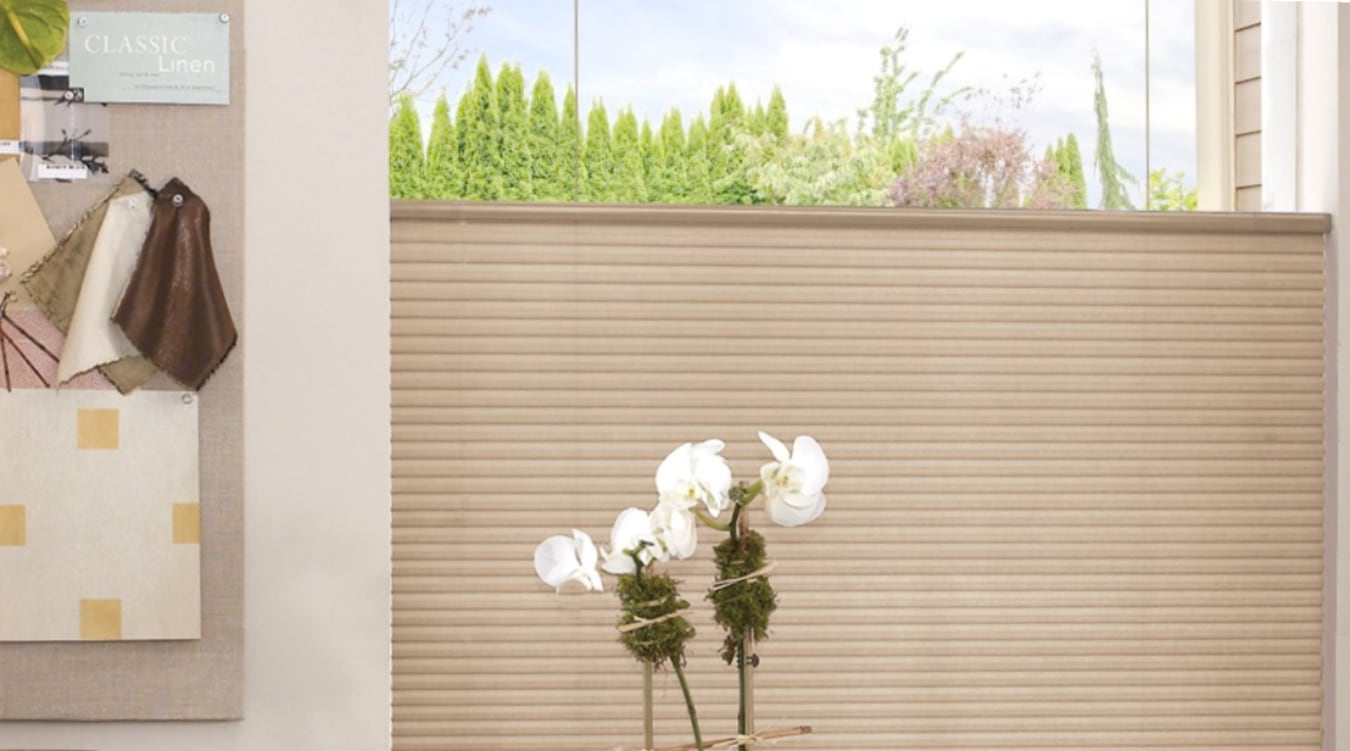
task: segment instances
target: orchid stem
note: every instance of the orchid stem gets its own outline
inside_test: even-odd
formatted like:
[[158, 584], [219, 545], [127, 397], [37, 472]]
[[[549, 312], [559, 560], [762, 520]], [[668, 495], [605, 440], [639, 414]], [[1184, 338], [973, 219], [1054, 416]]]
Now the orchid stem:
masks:
[[755, 500], [763, 491], [764, 484], [762, 479], [757, 481], [745, 490], [743, 505], [747, 505]]
[[[743, 737], [748, 733], [749, 701], [748, 692], [749, 672], [752, 668], [746, 651], [747, 637], [743, 630], [737, 637], [736, 660], [738, 671], [738, 718], [737, 723], [738, 735]], [[748, 505], [756, 499], [763, 492], [763, 479], [744, 489], [740, 495], [740, 499], [734, 506], [729, 525], [730, 538], [733, 546], [738, 546], [743, 525], [748, 531], [748, 524], [742, 523], [742, 513]], [[740, 745], [737, 751], [747, 751], [748, 746]]]
[[712, 518], [706, 515], [702, 510], [695, 508], [693, 511], [700, 521], [709, 527], [721, 531], [729, 531], [731, 526], [717, 522]]
[[697, 751], [703, 751], [703, 744], [695, 707], [681, 663], [679, 655], [671, 660], [671, 664], [679, 682], [683, 694], [693, 731]]

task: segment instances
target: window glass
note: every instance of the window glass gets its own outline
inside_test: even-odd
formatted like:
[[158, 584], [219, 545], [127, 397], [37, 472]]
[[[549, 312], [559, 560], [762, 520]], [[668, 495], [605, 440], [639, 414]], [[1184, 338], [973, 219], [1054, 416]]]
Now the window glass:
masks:
[[[1191, 3], [1120, 3], [1095, 6], [1090, 14], [1070, 0], [1048, 0], [1031, 5], [975, 0], [924, 2], [778, 0], [633, 2], [623, 0], [498, 0], [458, 7], [460, 59], [401, 112], [395, 101], [391, 123], [402, 136], [402, 162], [391, 131], [395, 196], [487, 200], [947, 207], [1171, 209], [1194, 208], [1195, 138], [1193, 8]], [[416, 138], [424, 143], [421, 177], [401, 177], [417, 170]]]

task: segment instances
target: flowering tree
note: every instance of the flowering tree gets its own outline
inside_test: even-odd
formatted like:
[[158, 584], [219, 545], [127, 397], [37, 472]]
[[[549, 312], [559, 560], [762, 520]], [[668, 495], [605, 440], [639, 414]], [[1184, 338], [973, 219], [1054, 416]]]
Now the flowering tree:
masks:
[[[829, 476], [828, 460], [819, 444], [809, 436], [797, 436], [791, 449], [770, 435], [758, 434], [775, 459], [763, 465], [757, 482], [732, 486], [732, 473], [721, 453], [726, 444], [717, 439], [677, 446], [658, 466], [656, 474], [657, 504], [650, 512], [636, 507], [623, 510], [612, 525], [609, 548], [599, 550], [588, 534], [580, 530], [547, 538], [535, 549], [534, 566], [541, 580], [558, 591], [569, 584], [590, 591], [603, 591], [602, 572], [616, 577], [621, 610], [617, 625], [622, 643], [638, 661], [657, 669], [669, 662], [681, 686], [697, 749], [705, 747], [684, 669], [686, 643], [696, 632], [681, 613], [689, 606], [669, 573], [655, 569], [655, 564], [690, 558], [696, 552], [700, 524], [729, 535], [714, 550], [718, 574], [707, 598], [713, 602], [715, 621], [726, 631], [721, 655], [728, 664], [736, 662], [740, 679], [738, 737], [745, 737], [748, 712], [746, 642], [767, 638], [769, 617], [776, 607], [776, 595], [769, 583], [764, 537], [750, 528], [746, 510], [762, 496], [769, 519], [782, 526], [799, 526], [816, 520], [826, 508], [824, 488]], [[718, 520], [730, 508], [728, 522]]]
[[1070, 178], [1059, 170], [1053, 159], [1037, 160], [1031, 155], [1023, 132], [992, 126], [976, 126], [965, 124], [959, 133], [948, 133], [928, 142], [923, 155], [891, 184], [890, 197], [895, 206], [922, 208], [1027, 208], [1050, 209], [1071, 207], [1075, 188]]

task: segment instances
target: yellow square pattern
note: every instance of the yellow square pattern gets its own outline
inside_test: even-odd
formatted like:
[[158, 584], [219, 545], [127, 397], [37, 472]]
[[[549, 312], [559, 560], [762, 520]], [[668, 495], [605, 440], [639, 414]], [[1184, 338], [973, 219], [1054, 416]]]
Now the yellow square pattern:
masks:
[[78, 409], [78, 449], [114, 450], [119, 447], [119, 409]]
[[200, 505], [196, 503], [173, 504], [173, 544], [200, 544]]
[[0, 505], [0, 546], [26, 546], [26, 507], [22, 505]]
[[80, 604], [80, 639], [85, 640], [102, 641], [122, 639], [122, 604], [120, 599], [81, 599]]

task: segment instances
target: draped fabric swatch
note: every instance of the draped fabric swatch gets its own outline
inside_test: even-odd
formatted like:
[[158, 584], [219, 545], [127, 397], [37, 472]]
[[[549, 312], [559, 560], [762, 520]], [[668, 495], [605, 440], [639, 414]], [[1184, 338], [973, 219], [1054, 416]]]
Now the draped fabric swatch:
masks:
[[57, 380], [63, 383], [75, 375], [112, 362], [139, 355], [138, 351], [111, 319], [112, 313], [131, 275], [151, 221], [151, 203], [149, 196], [133, 194], [112, 199], [106, 208], [105, 217], [90, 254], [61, 356]]
[[[54, 237], [31, 189], [15, 161], [0, 161], [0, 245], [7, 247], [8, 255], [4, 261], [14, 274], [7, 279], [0, 281], [0, 292], [20, 291], [20, 272], [37, 261], [54, 246]], [[27, 305], [26, 295], [20, 294], [16, 304]]]
[[160, 189], [154, 208], [152, 222], [137, 264], [112, 317], [134, 345], [165, 373], [188, 388], [199, 389], [233, 348], [238, 336], [215, 265], [210, 238], [210, 213], [204, 202], [176, 177]]
[[[134, 177], [125, 177], [115, 190], [105, 196], [73, 227], [48, 255], [32, 266], [24, 276], [23, 284], [33, 300], [53, 324], [64, 334], [68, 333], [74, 316], [87, 269], [111, 202], [121, 198], [138, 196], [148, 203], [153, 197]], [[101, 365], [98, 369], [123, 393], [130, 393], [146, 383], [157, 370], [146, 358], [136, 356]]]
[[[51, 358], [42, 348], [54, 353], [60, 353], [64, 338], [62, 333], [37, 307], [17, 308], [11, 307], [5, 312], [13, 323], [22, 328], [28, 335], [14, 337], [14, 342], [8, 345], [9, 385], [14, 389], [46, 389], [56, 382], [59, 361]], [[110, 390], [114, 385], [96, 370], [78, 375], [63, 386], [76, 390]], [[15, 327], [5, 324], [10, 334], [15, 334]]]

